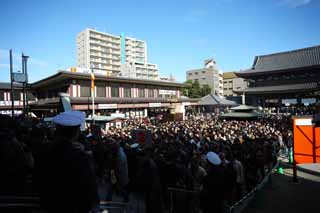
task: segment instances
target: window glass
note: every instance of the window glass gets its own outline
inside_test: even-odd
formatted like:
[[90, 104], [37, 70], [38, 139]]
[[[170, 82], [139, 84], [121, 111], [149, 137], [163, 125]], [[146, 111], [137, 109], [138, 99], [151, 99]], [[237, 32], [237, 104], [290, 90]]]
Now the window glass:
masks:
[[111, 97], [119, 97], [119, 86], [115, 85], [111, 86]]
[[97, 94], [95, 95], [98, 97], [106, 97], [106, 88], [103, 86], [97, 86], [96, 89]]
[[4, 91], [0, 91], [0, 101], [4, 101]]
[[145, 92], [144, 88], [140, 88], [138, 89], [139, 95], [139, 97], [144, 98], [145, 96]]
[[125, 87], [124, 90], [124, 97], [131, 97], [131, 88], [129, 87]]
[[22, 92], [18, 91], [15, 90], [13, 94], [13, 100], [17, 101], [21, 100], [21, 93]]
[[91, 87], [89, 86], [81, 86], [80, 89], [80, 97], [90, 97], [91, 95]]

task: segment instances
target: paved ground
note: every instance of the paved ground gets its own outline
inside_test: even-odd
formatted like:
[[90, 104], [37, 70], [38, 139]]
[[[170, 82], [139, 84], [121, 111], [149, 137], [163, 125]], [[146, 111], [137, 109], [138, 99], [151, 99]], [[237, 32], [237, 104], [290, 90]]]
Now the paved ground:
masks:
[[308, 173], [304, 170], [305, 171], [298, 171], [298, 175], [299, 183], [292, 183], [292, 169], [287, 167], [288, 168], [284, 168], [284, 175], [282, 175], [275, 173], [271, 176], [271, 181], [267, 183], [265, 187], [261, 191], [256, 194], [256, 196], [243, 212], [246, 213], [257, 213], [255, 212], [264, 213], [287, 213], [316, 213], [320, 212], [320, 175], [313, 173]]

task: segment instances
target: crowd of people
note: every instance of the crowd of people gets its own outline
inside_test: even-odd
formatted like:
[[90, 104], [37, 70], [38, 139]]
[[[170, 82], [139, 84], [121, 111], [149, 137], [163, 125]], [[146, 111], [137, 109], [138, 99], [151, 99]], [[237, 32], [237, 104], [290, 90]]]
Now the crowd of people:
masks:
[[[54, 118], [55, 128], [44, 128], [34, 122], [23, 120], [13, 120], [9, 117], [1, 116], [0, 129], [0, 166], [1, 170], [0, 181], [0, 195], [26, 195], [39, 196], [41, 201], [41, 207], [48, 212], [94, 212], [99, 210], [99, 201], [111, 201], [118, 199], [131, 205], [134, 212], [167, 212], [172, 207], [174, 212], [223, 212], [226, 207], [231, 205], [237, 201], [247, 192], [256, 186], [265, 177], [265, 172], [272, 169], [277, 160], [277, 153], [281, 147], [290, 146], [291, 136], [291, 118], [286, 115], [267, 115], [256, 120], [247, 121], [231, 120], [224, 120], [214, 115], [196, 116], [184, 121], [171, 121], [163, 122], [147, 119], [125, 120], [120, 127], [111, 127], [106, 131], [102, 131], [98, 125], [93, 125], [84, 132], [80, 132], [81, 113], [72, 112], [60, 114]], [[150, 140], [140, 141], [134, 136], [135, 129], [151, 132]], [[178, 201], [187, 194], [189, 202], [185, 204]], [[177, 192], [173, 189], [179, 191], [173, 197], [168, 194]]]

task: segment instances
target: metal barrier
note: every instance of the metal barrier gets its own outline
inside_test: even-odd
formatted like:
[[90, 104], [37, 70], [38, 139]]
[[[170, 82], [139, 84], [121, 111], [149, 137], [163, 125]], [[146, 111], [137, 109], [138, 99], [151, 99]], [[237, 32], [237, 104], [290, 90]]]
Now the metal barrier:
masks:
[[[26, 210], [31, 210], [32, 212], [37, 211], [35, 212], [40, 211], [41, 213], [40, 199], [39, 197], [31, 196], [0, 196], [0, 212], [11, 210], [15, 210], [15, 212], [22, 212]], [[93, 211], [91, 212], [102, 212], [106, 210], [107, 210], [108, 213], [130, 213], [131, 207], [132, 206], [128, 203], [119, 202], [105, 201], [101, 201], [99, 206]]]
[[100, 212], [107, 210], [108, 213], [128, 213], [132, 212], [132, 207], [129, 203], [119, 202], [105, 201], [101, 201], [100, 204]]

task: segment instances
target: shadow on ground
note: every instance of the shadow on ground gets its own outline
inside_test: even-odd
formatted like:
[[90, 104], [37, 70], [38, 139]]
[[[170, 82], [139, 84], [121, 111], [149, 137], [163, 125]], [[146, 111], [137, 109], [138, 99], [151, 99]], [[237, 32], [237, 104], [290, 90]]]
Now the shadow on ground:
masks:
[[301, 213], [316, 213], [320, 212], [320, 176], [309, 173], [305, 171], [298, 171], [298, 177], [299, 183], [292, 183], [292, 169], [287, 167], [283, 169], [285, 170], [283, 175], [276, 173], [272, 174], [270, 181], [266, 184], [264, 188], [258, 192], [255, 197], [249, 205], [244, 209], [243, 213], [257, 213], [255, 212], [264, 213]]

